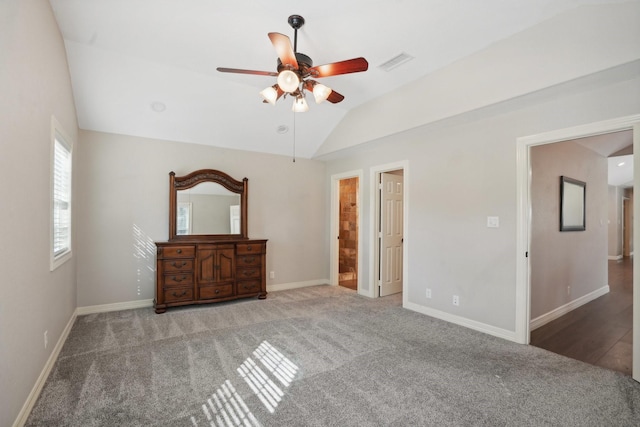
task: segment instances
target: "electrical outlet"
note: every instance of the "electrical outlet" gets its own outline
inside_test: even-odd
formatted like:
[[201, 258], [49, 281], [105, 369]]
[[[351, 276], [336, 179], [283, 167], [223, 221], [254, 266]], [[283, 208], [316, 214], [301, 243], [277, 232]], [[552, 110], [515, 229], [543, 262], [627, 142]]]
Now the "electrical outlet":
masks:
[[269, 275], [270, 280], [271, 279], [274, 279], [275, 277], [275, 272], [273, 271], [271, 271]]
[[426, 298], [432, 298], [432, 296], [431, 289], [427, 288], [426, 291]]
[[459, 306], [460, 302], [459, 300], [459, 296], [455, 295], [453, 295], [453, 300], [452, 302], [454, 306]]
[[48, 331], [45, 331], [44, 334], [44, 348], [46, 349], [48, 345]]

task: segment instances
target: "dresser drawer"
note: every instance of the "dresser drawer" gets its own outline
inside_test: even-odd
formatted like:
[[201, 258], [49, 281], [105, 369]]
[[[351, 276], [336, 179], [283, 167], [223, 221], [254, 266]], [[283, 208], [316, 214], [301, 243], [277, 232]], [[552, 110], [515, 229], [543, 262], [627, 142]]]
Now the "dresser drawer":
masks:
[[237, 269], [236, 276], [238, 280], [260, 278], [261, 274], [261, 269], [259, 268], [240, 268], [242, 269]]
[[211, 299], [220, 298], [234, 296], [233, 287], [232, 283], [227, 285], [211, 286], [204, 287], [200, 287], [199, 290], [200, 295], [199, 296], [200, 299]]
[[239, 295], [246, 294], [251, 294], [260, 292], [261, 288], [261, 280], [250, 280], [248, 281], [242, 281], [238, 282], [237, 287], [237, 292]]
[[194, 284], [193, 273], [176, 273], [174, 274], [167, 274], [163, 276], [164, 280], [164, 286], [183, 286], [190, 285]]
[[165, 273], [168, 273], [182, 271], [192, 271], [194, 263], [192, 259], [172, 259], [163, 261], [163, 269]]
[[264, 252], [264, 244], [260, 243], [238, 243], [236, 246], [236, 251], [237, 255], [241, 255], [260, 254]]
[[169, 303], [173, 302], [193, 300], [193, 287], [185, 288], [165, 289], [164, 292], [164, 299], [165, 303]]
[[236, 267], [244, 267], [261, 266], [262, 257], [259, 253], [255, 255], [238, 255], [236, 258]]
[[162, 248], [162, 258], [193, 258], [195, 255], [195, 245], [185, 245], [183, 246], [167, 246]]

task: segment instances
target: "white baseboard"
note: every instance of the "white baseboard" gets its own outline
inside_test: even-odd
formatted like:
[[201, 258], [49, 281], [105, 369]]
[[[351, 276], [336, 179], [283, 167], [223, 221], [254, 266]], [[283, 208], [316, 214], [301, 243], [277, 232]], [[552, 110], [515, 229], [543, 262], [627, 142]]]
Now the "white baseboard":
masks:
[[76, 319], [77, 315], [75, 310], [63, 331], [52, 352], [46, 362], [43, 368], [26, 400], [13, 425], [13, 427], [20, 427], [25, 424], [38, 398], [55, 363]]
[[589, 302], [605, 294], [609, 293], [610, 289], [608, 285], [606, 285], [592, 292], [574, 300], [534, 319], [531, 319], [530, 324], [530, 330], [532, 331], [552, 321]]
[[619, 260], [623, 258], [623, 256], [621, 255], [617, 255], [615, 256], [608, 256], [608, 260]]
[[292, 289], [307, 287], [321, 285], [327, 285], [331, 282], [327, 279], [319, 279], [315, 280], [300, 282], [293, 282], [270, 285], [267, 286], [267, 292], [273, 292]]
[[515, 331], [510, 331], [455, 315], [431, 308], [422, 306], [414, 303], [406, 302], [402, 307], [442, 320], [490, 335], [514, 342], [517, 342]]
[[78, 315], [82, 315], [106, 312], [117, 311], [140, 308], [153, 307], [153, 299], [147, 299], [143, 300], [139, 300], [117, 303], [98, 305], [79, 307], [77, 308], [76, 313]]

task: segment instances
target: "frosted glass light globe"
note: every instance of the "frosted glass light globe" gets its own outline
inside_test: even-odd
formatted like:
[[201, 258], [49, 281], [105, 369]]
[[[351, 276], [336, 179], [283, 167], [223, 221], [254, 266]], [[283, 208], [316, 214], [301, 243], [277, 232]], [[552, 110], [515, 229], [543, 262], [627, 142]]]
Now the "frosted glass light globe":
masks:
[[324, 85], [317, 83], [313, 88], [313, 93], [316, 103], [320, 103], [326, 100], [333, 90]]
[[267, 87], [267, 88], [260, 92], [260, 95], [268, 102], [272, 105], [275, 105], [277, 98], [277, 92], [275, 88], [273, 87]]
[[300, 96], [298, 96], [294, 101], [292, 108], [292, 111], [297, 112], [305, 112], [309, 110], [309, 107], [304, 97]]
[[300, 80], [297, 74], [290, 70], [285, 70], [280, 72], [277, 78], [277, 84], [284, 92], [291, 93], [295, 92], [299, 86]]

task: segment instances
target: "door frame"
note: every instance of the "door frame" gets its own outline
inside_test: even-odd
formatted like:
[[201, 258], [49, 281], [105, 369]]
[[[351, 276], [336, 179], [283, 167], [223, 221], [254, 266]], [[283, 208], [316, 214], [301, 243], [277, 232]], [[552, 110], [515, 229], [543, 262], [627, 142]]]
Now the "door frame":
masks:
[[362, 206], [363, 170], [362, 169], [331, 175], [330, 228], [330, 284], [334, 286], [339, 286], [339, 243], [338, 239], [339, 233], [339, 214], [340, 190], [340, 181], [345, 179], [358, 178], [358, 184], [357, 195], [358, 199], [357, 214], [358, 239], [357, 286], [357, 292], [360, 293], [361, 289], [361, 278], [363, 269], [362, 258]]
[[[530, 334], [530, 300], [531, 294], [530, 269], [528, 253], [531, 236], [531, 217], [530, 180], [531, 176], [530, 155], [530, 147], [625, 130], [633, 130], [634, 164], [634, 188], [640, 184], [640, 161], [636, 161], [636, 153], [640, 154], [640, 115], [633, 115], [534, 135], [517, 138], [517, 192], [516, 295], [516, 316], [515, 333], [516, 341], [523, 344], [529, 344]], [[633, 328], [633, 377], [636, 381], [640, 381], [640, 328]], [[640, 274], [633, 274], [633, 324], [640, 324]], [[640, 241], [640, 217], [634, 216], [633, 225], [634, 241]], [[640, 259], [634, 257], [633, 264], [634, 272], [640, 272]], [[634, 197], [634, 211], [640, 209], [640, 201]]]
[[409, 263], [410, 237], [408, 232], [409, 194], [409, 160], [400, 161], [371, 167], [369, 184], [370, 189], [369, 228], [370, 243], [369, 248], [369, 297], [374, 298], [379, 297], [379, 289], [377, 285], [377, 275], [379, 255], [378, 234], [376, 225], [380, 214], [380, 208], [378, 187], [381, 173], [399, 170], [403, 170], [403, 268], [403, 280], [402, 289], [403, 307], [408, 303], [408, 288], [409, 278], [408, 267]]

